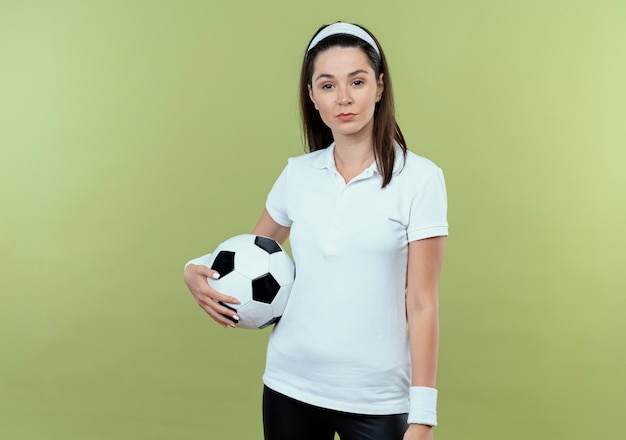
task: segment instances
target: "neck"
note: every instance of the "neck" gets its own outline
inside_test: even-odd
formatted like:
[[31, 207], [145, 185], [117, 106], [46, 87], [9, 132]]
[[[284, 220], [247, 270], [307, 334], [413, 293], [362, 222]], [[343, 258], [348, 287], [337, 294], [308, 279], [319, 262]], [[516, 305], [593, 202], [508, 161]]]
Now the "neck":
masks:
[[367, 142], [353, 143], [348, 144], [335, 142], [334, 155], [335, 167], [346, 183], [348, 183], [355, 177], [372, 164], [374, 160], [374, 150], [371, 141]]
[[335, 161], [337, 166], [348, 167], [354, 167], [369, 166], [374, 159], [374, 152], [372, 146], [360, 146], [356, 145], [350, 146], [340, 146], [335, 143], [334, 155]]
[[353, 137], [355, 136], [345, 137], [338, 136], [334, 138], [335, 144], [335, 148], [334, 152], [335, 156], [335, 161], [348, 166], [359, 166], [365, 163], [370, 164], [374, 157], [373, 142], [371, 136], [363, 137]]

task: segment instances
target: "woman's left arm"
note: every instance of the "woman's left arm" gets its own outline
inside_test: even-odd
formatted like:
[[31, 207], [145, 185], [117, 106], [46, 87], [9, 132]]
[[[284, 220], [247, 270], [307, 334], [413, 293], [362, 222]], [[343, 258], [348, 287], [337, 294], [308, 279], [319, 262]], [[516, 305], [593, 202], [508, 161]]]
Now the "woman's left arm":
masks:
[[[412, 386], [435, 388], [438, 358], [439, 334], [438, 305], [438, 288], [443, 259], [446, 237], [440, 236], [409, 242], [406, 302], [407, 317], [410, 340], [410, 353], [412, 369]], [[404, 439], [432, 439], [432, 427], [425, 425], [411, 424]]]

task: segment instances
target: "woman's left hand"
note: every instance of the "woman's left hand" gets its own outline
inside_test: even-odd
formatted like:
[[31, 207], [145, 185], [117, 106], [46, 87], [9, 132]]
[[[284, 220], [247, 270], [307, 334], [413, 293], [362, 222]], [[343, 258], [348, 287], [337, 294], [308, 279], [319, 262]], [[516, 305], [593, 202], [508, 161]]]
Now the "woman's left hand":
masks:
[[433, 440], [433, 434], [431, 426], [416, 424], [410, 424], [402, 440]]

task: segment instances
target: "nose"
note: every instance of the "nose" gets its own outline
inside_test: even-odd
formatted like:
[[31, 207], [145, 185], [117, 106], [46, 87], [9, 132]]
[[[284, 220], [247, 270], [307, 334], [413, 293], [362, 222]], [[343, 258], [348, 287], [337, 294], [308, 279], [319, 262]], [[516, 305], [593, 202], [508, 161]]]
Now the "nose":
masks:
[[338, 90], [338, 104], [341, 105], [348, 105], [352, 103], [352, 100], [349, 91], [349, 89], [345, 87], [339, 87]]

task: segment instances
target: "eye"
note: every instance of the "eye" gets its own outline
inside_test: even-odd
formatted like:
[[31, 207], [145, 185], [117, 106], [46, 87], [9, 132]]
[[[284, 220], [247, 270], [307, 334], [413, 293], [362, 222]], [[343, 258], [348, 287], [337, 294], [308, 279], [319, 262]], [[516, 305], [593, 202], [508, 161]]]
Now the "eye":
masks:
[[333, 88], [333, 85], [329, 83], [326, 83], [321, 86], [322, 91], [323, 90], [329, 90]]
[[360, 86], [364, 84], [364, 81], [359, 79], [358, 79], [354, 81], [353, 82], [352, 84], [356, 86]]

